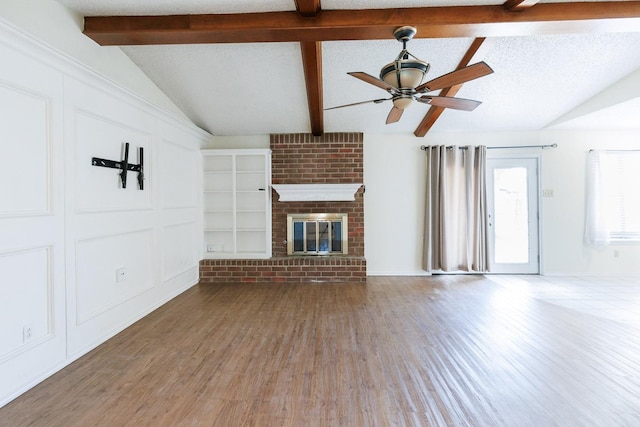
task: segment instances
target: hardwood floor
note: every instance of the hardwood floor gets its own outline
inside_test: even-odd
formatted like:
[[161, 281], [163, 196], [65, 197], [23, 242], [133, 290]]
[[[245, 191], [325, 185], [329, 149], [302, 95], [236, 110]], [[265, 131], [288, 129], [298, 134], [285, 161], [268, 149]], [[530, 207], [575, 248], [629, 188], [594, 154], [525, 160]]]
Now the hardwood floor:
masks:
[[[429, 278], [369, 278], [365, 284], [282, 284], [202, 285], [194, 287], [1, 409], [1, 426], [500, 426], [640, 426], [640, 323], [629, 320], [640, 315], [640, 284], [631, 279], [629, 283], [616, 283], [607, 296], [607, 284], [588, 280], [526, 277], [441, 276]], [[585, 301], [580, 291], [592, 296], [596, 287], [601, 299], [617, 300], [616, 291], [625, 294], [620, 311], [629, 311], [628, 320], [598, 314], [598, 303], [583, 311], [561, 301]]]

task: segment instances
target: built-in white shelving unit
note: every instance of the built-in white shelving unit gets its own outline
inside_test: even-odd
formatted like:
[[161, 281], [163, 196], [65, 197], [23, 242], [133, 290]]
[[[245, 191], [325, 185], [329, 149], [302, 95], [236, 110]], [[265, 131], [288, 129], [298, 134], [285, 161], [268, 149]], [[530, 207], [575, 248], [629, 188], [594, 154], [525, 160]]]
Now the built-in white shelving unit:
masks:
[[270, 201], [271, 151], [267, 149], [215, 150], [203, 150], [204, 210], [205, 258], [269, 258], [271, 254], [271, 205]]

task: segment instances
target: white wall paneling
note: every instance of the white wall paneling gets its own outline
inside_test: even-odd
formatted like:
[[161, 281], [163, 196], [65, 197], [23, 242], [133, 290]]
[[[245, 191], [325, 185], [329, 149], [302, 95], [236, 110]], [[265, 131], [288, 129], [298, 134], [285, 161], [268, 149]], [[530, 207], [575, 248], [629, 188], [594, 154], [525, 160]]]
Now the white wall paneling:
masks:
[[3, 101], [0, 105], [0, 116], [4, 122], [0, 129], [0, 140], [4, 142], [0, 146], [0, 157], [21, 167], [0, 168], [0, 179], [5, 185], [0, 186], [0, 215], [15, 215], [44, 214], [49, 213], [50, 190], [48, 186], [50, 166], [49, 161], [49, 100], [38, 95], [0, 84], [0, 97]]
[[16, 356], [27, 348], [51, 336], [54, 304], [53, 299], [53, 278], [51, 274], [52, 261], [51, 247], [43, 247], [5, 253], [0, 254], [1, 289], [0, 308], [0, 324], [4, 325], [0, 331], [0, 363], [12, 357]]
[[[76, 179], [67, 181], [67, 213], [70, 225], [67, 229], [67, 270], [75, 273], [67, 282], [68, 306], [75, 310], [67, 316], [68, 350], [70, 355], [80, 355], [124, 328], [172, 296], [197, 282], [198, 276], [185, 274], [167, 284], [166, 268], [172, 273], [168, 278], [172, 279], [189, 270], [197, 270], [199, 260], [192, 255], [201, 243], [201, 234], [191, 231], [178, 236], [166, 233], [167, 225], [179, 223], [201, 224], [200, 203], [194, 192], [200, 177], [199, 147], [203, 134], [171, 118], [160, 116], [144, 104], [97, 81], [82, 81], [69, 77], [65, 82], [65, 124], [68, 131], [66, 165]], [[144, 147], [144, 190], [139, 190], [136, 173], [129, 172], [126, 189], [121, 187], [118, 170], [92, 166], [91, 157], [120, 160], [124, 142], [130, 143], [129, 161], [138, 164], [138, 147]], [[116, 272], [125, 270], [126, 279], [118, 283]]]
[[[134, 232], [90, 238], [78, 241], [75, 251], [76, 255], [76, 324], [79, 325], [150, 289], [153, 285], [152, 278], [152, 264], [151, 255], [153, 250], [152, 229]], [[123, 277], [117, 277], [117, 271], [122, 271]]]
[[202, 233], [201, 229], [196, 221], [191, 222], [164, 226], [163, 243], [163, 261], [162, 265], [163, 277], [163, 281], [169, 280], [189, 270], [195, 264], [199, 261], [198, 254], [194, 244]]
[[63, 75], [30, 56], [20, 47], [13, 44], [14, 39], [0, 27], [0, 118], [0, 157], [3, 163], [0, 172], [0, 406], [65, 362], [65, 309], [63, 161], [62, 157], [63, 139]]
[[[134, 93], [136, 98], [145, 100], [156, 109], [160, 108], [182, 118], [187, 118], [175, 105], [122, 50], [116, 47], [100, 47], [92, 40], [82, 34], [83, 24], [83, 17], [54, 0], [25, 0], [21, 1], [0, 1], [0, 24], [9, 31], [13, 28], [28, 37], [15, 41], [14, 45], [36, 58], [47, 56], [46, 61], [52, 58], [55, 62], [54, 66], [70, 75], [91, 74], [94, 79], [112, 82], [119, 88]], [[35, 44], [38, 48], [37, 52], [32, 48]], [[22, 71], [26, 74], [30, 71], [26, 68]], [[3, 61], [2, 66], [9, 65]]]
[[153, 168], [151, 138], [155, 128], [154, 117], [149, 113], [106, 91], [108, 88], [97, 88], [91, 85], [68, 78], [65, 82], [65, 96], [68, 101], [67, 116], [68, 128], [72, 129], [75, 162], [74, 164], [76, 189], [75, 193], [76, 211], [81, 212], [92, 212], [152, 209], [152, 179], [147, 179], [145, 183], [146, 191], [139, 191], [136, 172], [127, 172], [127, 187], [123, 189], [120, 182], [119, 170], [93, 166], [91, 162], [92, 157], [96, 157], [118, 161], [123, 158], [123, 148], [125, 143], [129, 142], [129, 162], [138, 164], [138, 147], [144, 148], [144, 172], [148, 177], [152, 177]]
[[0, 129], [0, 157], [4, 160], [0, 175], [0, 216], [46, 214], [51, 212], [52, 195], [51, 180], [52, 167], [50, 154], [53, 140], [56, 136], [53, 122], [61, 112], [52, 105], [61, 93], [61, 75], [50, 70], [36, 61], [18, 52], [12, 47], [0, 44], [0, 54], [3, 64], [0, 74], [0, 115], [2, 122]]
[[[143, 146], [145, 153], [145, 172], [150, 175], [154, 167], [153, 152], [155, 121], [153, 114], [123, 94], [98, 81], [65, 77], [66, 170], [73, 179], [66, 180], [67, 210], [68, 225], [66, 230], [67, 272], [67, 322], [68, 354], [79, 355], [103, 341], [134, 320], [155, 297], [144, 293], [154, 286], [152, 269], [157, 258], [154, 242], [155, 236], [154, 188], [151, 179], [146, 180], [144, 190], [139, 190], [136, 173], [128, 172], [126, 188], [122, 188], [118, 170], [93, 166], [90, 161], [93, 156], [117, 161], [122, 159], [124, 142], [130, 144], [129, 158], [131, 163], [138, 163], [137, 148]], [[126, 280], [116, 282], [117, 269], [125, 269]]]
[[162, 226], [159, 245], [161, 249], [161, 260], [160, 279], [165, 287], [189, 278], [199, 279], [199, 270], [197, 266], [201, 257], [201, 251], [195, 247], [201, 247], [203, 238], [202, 189], [202, 157], [200, 151], [193, 151], [193, 145], [204, 145], [201, 136], [194, 134], [192, 130], [177, 122], [161, 122], [157, 133], [163, 137], [159, 142], [160, 149], [158, 153], [159, 204], [162, 208], [160, 212], [160, 219]]
[[201, 182], [201, 169], [200, 154], [193, 151], [191, 142], [185, 139], [184, 131], [175, 126], [171, 126], [167, 124], [162, 124], [158, 134], [163, 136], [161, 143], [162, 149], [159, 155], [159, 167], [162, 172], [159, 178], [161, 182], [161, 193], [162, 207], [167, 209], [192, 208], [198, 207]]
[[[0, 18], [0, 118], [0, 158], [4, 159], [0, 174], [0, 276], [0, 404], [1, 406], [199, 281], [198, 264], [202, 246], [201, 147], [211, 137], [181, 117], [171, 115], [128, 91], [6, 24]], [[91, 166], [91, 157], [121, 160], [124, 142], [130, 142], [129, 162], [138, 163], [138, 147], [144, 147], [145, 190], [138, 189], [137, 172], [128, 172], [127, 189], [121, 188], [118, 170]], [[105, 51], [93, 43], [83, 47], [100, 57]], [[125, 278], [119, 281], [115, 273], [124, 268]]]

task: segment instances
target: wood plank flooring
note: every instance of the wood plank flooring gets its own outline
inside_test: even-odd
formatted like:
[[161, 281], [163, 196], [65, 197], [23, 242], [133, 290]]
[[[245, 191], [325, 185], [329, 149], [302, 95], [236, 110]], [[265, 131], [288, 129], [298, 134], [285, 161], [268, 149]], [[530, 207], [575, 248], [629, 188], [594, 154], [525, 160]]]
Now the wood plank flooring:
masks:
[[[460, 276], [440, 276], [428, 278], [393, 278], [371, 277], [363, 284], [257, 284], [201, 285], [194, 287], [1, 409], [0, 426], [430, 426], [640, 426], [640, 325], [570, 307], [540, 296], [540, 288], [563, 289], [562, 284], [547, 278]], [[640, 283], [629, 283], [627, 298], [640, 300]], [[570, 288], [575, 301], [581, 287]]]

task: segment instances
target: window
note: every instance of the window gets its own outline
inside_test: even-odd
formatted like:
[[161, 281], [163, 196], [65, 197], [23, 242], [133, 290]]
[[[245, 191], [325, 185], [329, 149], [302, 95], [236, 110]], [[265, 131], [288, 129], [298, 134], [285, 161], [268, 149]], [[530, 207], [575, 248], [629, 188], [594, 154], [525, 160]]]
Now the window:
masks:
[[615, 241], [640, 241], [640, 152], [628, 151], [605, 151], [593, 150], [588, 153], [587, 172], [587, 204], [585, 238], [587, 242], [599, 244]]

